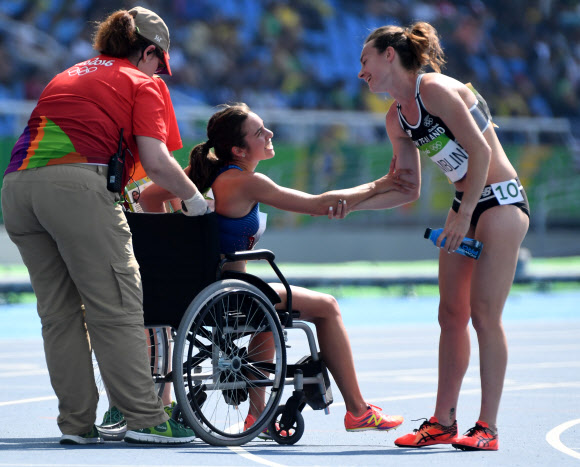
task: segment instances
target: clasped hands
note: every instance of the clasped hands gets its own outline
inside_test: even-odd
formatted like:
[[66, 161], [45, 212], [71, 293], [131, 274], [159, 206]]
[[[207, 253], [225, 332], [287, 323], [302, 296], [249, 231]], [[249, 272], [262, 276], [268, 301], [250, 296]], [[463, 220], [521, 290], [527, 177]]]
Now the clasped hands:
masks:
[[[413, 170], [409, 169], [396, 169], [396, 156], [392, 157], [388, 173], [374, 182], [375, 186], [372, 196], [390, 191], [397, 191], [403, 193], [408, 193], [416, 188], [416, 184], [407, 179], [413, 175]], [[347, 204], [346, 199], [338, 199], [336, 205], [330, 206], [328, 212], [328, 219], [344, 219], [348, 213], [352, 210]]]

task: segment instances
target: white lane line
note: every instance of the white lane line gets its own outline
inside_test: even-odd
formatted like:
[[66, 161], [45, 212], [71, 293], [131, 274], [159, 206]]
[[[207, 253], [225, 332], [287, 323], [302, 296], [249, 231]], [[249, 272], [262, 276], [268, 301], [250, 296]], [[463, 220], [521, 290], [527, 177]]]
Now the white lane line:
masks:
[[39, 402], [58, 399], [57, 398], [54, 394], [53, 396], [47, 396], [32, 398], [17, 400], [0, 402], [0, 407], [3, 406], [7, 406], [17, 404], [22, 404], [35, 402]]
[[[580, 388], [580, 381], [575, 382], [547, 383], [538, 383], [523, 385], [509, 387], [504, 388], [503, 392], [511, 392], [546, 389], [569, 388]], [[368, 399], [367, 402], [372, 403], [387, 402], [428, 398], [435, 398], [438, 394], [435, 392], [424, 392], [426, 393], [410, 394]], [[463, 395], [477, 395], [481, 393], [480, 388], [474, 389], [462, 390], [460, 394]], [[345, 406], [344, 402], [333, 402], [332, 407], [341, 406]], [[308, 406], [306, 406], [303, 411], [313, 410]]]
[[[106, 464], [85, 464], [87, 463], [79, 464], [65, 464], [61, 463], [57, 464], [42, 464], [34, 463], [36, 464], [24, 463], [0, 463], [0, 467], [63, 467], [64, 464], [67, 467], [102, 467]], [[109, 467], [159, 467], [159, 463], [155, 464], [113, 464], [107, 463], [106, 466]], [[213, 465], [205, 465], [195, 464], [196, 467], [232, 467], [231, 464], [221, 466], [212, 464]], [[192, 464], [184, 465], [178, 465], [166, 464], [172, 467], [192, 467]]]
[[525, 384], [518, 386], [505, 387], [504, 392], [526, 391], [529, 390], [553, 389], [564, 388], [580, 388], [580, 381], [573, 381], [571, 382], [547, 383], [539, 383]]
[[36, 370], [28, 370], [20, 371], [6, 372], [0, 373], [0, 378], [5, 378], [24, 377], [31, 376], [48, 375], [48, 370], [38, 369]]
[[49, 374], [45, 364], [33, 363], [34, 362], [24, 363], [22, 361], [10, 362], [0, 362], [0, 378], [4, 378], [34, 376]]
[[[545, 369], [568, 368], [576, 368], [580, 367], [580, 361], [559, 361], [555, 362], [548, 362], [526, 363], [522, 363], [518, 364], [512, 363], [508, 364], [508, 369], [529, 369], [533, 368], [540, 369]], [[476, 368], [479, 370], [479, 367]]]
[[[355, 361], [382, 360], [419, 358], [424, 357], [431, 357], [434, 355], [432, 350], [398, 350], [400, 351], [378, 352], [358, 352], [355, 356]], [[549, 352], [564, 352], [572, 354], [580, 349], [580, 344], [557, 344], [543, 345], [539, 344], [531, 345], [510, 345], [510, 353], [514, 354], [522, 352], [527, 353], [532, 352], [545, 354]], [[479, 352], [477, 347], [472, 347], [471, 352], [472, 358], [477, 356]]]
[[[426, 375], [437, 375], [437, 367], [429, 367], [427, 368], [417, 368], [390, 370], [379, 370], [361, 371], [357, 372], [357, 380], [372, 381], [382, 378], [417, 376]], [[558, 361], [556, 362], [522, 363], [518, 364], [512, 363], [508, 365], [508, 370], [543, 369], [580, 368], [580, 361]], [[469, 372], [479, 374], [479, 365], [469, 365]]]
[[237, 446], [228, 446], [228, 448], [234, 452], [242, 457], [246, 458], [246, 459], [254, 462], [272, 467], [286, 467], [286, 465], [273, 462], [255, 455], [250, 453], [241, 447]]
[[560, 435], [565, 431], [575, 425], [580, 424], [580, 419], [574, 419], [576, 420], [571, 420], [560, 425], [555, 427], [546, 434], [546, 440], [552, 447], [561, 452], [575, 458], [580, 459], [580, 453], [573, 450], [569, 448], [562, 443], [560, 439]]
[[8, 359], [10, 360], [15, 359], [19, 359], [21, 360], [27, 358], [38, 358], [44, 361], [45, 357], [45, 353], [41, 351], [35, 352], [28, 352], [24, 351], [22, 352], [4, 352], [0, 354], [0, 360]]
[[[262, 458], [251, 453], [239, 446], [225, 446], [229, 449], [235, 453], [253, 462], [254, 462], [272, 467], [286, 467], [285, 465], [276, 463]], [[230, 426], [226, 431], [229, 433], [234, 433], [239, 432], [240, 429], [243, 429], [243, 422], [239, 422]]]
[[[564, 388], [580, 388], [580, 381], [576, 382], [542, 383], [537, 383], [515, 386], [505, 387], [503, 392], [509, 392], [533, 390]], [[368, 401], [372, 402], [383, 402], [405, 400], [419, 399], [423, 398], [436, 397], [436, 392], [427, 392], [425, 393], [411, 394], [396, 396], [391, 396], [383, 398], [377, 398]], [[56, 396], [47, 396], [18, 400], [0, 402], [0, 407], [9, 405], [30, 403], [51, 400], [55, 400]], [[476, 394], [480, 393], [480, 389], [469, 389], [461, 391], [461, 394]], [[338, 402], [334, 402], [333, 405], [344, 405], [344, 403]], [[310, 409], [307, 406], [305, 410]]]

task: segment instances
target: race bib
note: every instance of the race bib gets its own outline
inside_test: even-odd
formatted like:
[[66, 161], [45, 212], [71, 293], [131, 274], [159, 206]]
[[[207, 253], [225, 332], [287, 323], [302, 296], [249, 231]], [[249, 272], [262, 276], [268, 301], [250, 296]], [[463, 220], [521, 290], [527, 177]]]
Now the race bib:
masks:
[[451, 182], [455, 182], [462, 179], [467, 174], [468, 160], [468, 155], [462, 147], [443, 133], [427, 143], [423, 144], [419, 147], [420, 152], [430, 158], [441, 169]]
[[260, 239], [262, 235], [265, 231], [267, 223], [267, 213], [264, 213], [259, 211], [258, 213], [259, 217], [259, 226], [258, 230], [255, 235], [250, 237], [250, 244], [249, 249], [253, 249]]
[[256, 244], [266, 230], [267, 222], [267, 213], [259, 212], [259, 228], [255, 236], [255, 242]]
[[504, 205], [513, 204], [520, 201], [524, 201], [523, 196], [516, 180], [512, 179], [507, 181], [491, 184], [492, 189], [500, 205]]

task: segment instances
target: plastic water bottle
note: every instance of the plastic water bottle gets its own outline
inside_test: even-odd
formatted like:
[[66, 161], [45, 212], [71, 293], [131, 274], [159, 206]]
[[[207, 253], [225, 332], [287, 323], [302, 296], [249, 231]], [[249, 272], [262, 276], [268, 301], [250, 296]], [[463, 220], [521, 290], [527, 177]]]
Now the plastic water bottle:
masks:
[[[483, 243], [474, 239], [469, 238], [465, 237], [458, 248], [453, 252], [458, 253], [470, 258], [478, 259], [482, 251]], [[424, 235], [424, 238], [429, 239], [436, 245], [436, 242], [439, 236], [442, 232], [444, 228], [435, 229], [427, 228]], [[443, 247], [447, 239], [445, 238], [440, 246]]]

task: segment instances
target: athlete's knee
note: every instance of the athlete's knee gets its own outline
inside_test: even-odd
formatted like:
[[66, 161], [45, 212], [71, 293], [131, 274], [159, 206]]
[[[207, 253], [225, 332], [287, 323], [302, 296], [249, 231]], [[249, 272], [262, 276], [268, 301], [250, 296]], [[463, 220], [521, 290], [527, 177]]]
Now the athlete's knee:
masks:
[[438, 319], [439, 324], [442, 330], [464, 330], [468, 325], [470, 317], [470, 309], [469, 305], [464, 305], [457, 303], [445, 303], [441, 302], [439, 306]]
[[340, 309], [337, 301], [335, 297], [331, 295], [327, 294], [320, 294], [316, 307], [318, 311], [316, 318], [326, 320], [342, 320]]
[[487, 304], [486, 306], [472, 306], [472, 323], [473, 327], [478, 334], [481, 333], [492, 332], [501, 330], [502, 326], [501, 317], [501, 313], [497, 310]]
[[479, 297], [473, 297], [471, 301], [471, 321], [475, 330], [479, 333], [489, 331], [493, 332], [501, 328], [501, 313], [503, 306], [503, 304], [487, 295]]
[[341, 320], [342, 318], [338, 302], [334, 296], [328, 294], [324, 294], [323, 299], [324, 306], [325, 312], [330, 319]]

